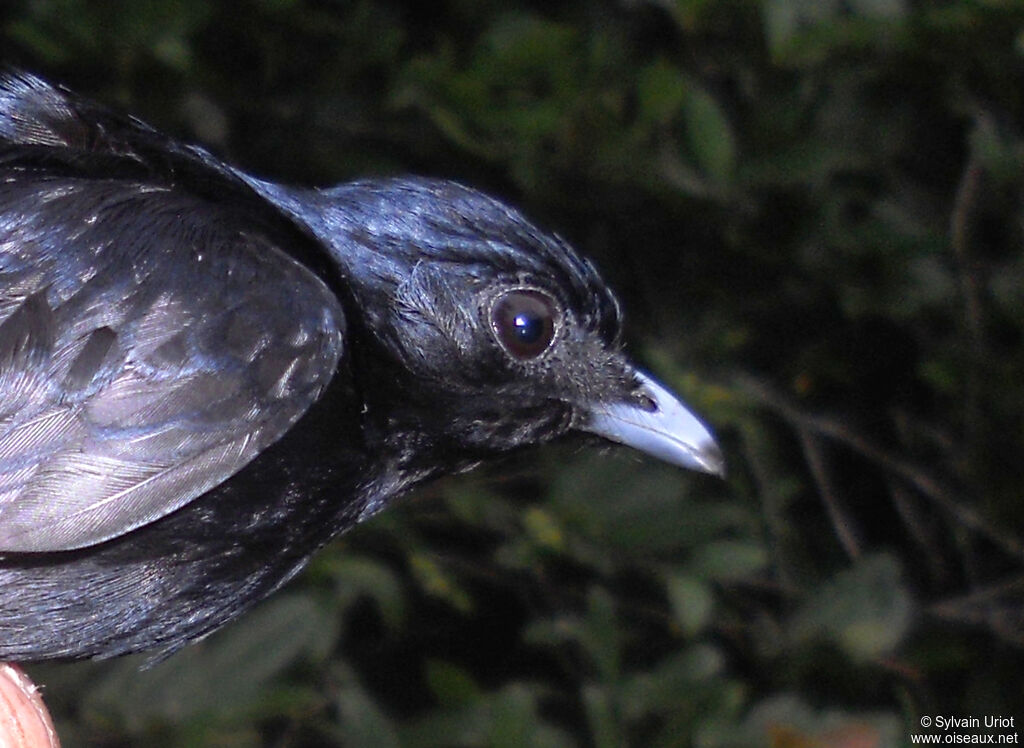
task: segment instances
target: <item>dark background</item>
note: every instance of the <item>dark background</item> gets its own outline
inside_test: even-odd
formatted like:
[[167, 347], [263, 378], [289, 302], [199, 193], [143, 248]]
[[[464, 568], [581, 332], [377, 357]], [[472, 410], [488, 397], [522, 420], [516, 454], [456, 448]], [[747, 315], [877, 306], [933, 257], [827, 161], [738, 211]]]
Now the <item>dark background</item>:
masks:
[[926, 715], [1024, 718], [1024, 521], [1021, 513], [1024, 472], [1024, 10], [1019, 3], [892, 0], [641, 0], [562, 2], [451, 0], [444, 2], [34, 0], [4, 3], [0, 16], [2, 58], [121, 108], [267, 178], [311, 185], [406, 171], [457, 179], [501, 196], [593, 257], [625, 304], [630, 351], [713, 423], [729, 459], [728, 481], [688, 474], [618, 450], [545, 449], [426, 489], [332, 545], [299, 580], [226, 630], [149, 670], [143, 659], [34, 668], [67, 745], [362, 746], [882, 746], [903, 744]]

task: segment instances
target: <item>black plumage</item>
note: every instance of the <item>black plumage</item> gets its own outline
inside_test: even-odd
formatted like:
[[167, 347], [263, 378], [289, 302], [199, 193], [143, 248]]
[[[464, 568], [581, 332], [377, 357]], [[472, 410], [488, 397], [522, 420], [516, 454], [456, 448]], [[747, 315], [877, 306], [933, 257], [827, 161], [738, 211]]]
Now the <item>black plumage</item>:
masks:
[[619, 307], [593, 268], [559, 239], [538, 230], [511, 208], [457, 183], [414, 178], [361, 181], [323, 190], [294, 189], [258, 180], [144, 125], [25, 74], [0, 78], [0, 658], [18, 660], [112, 656], [146, 649], [172, 651], [224, 624], [295, 575], [315, 550], [415, 485], [440, 474], [461, 471], [493, 456], [576, 432], [596, 434], [686, 466], [718, 473], [723, 463], [709, 433], [669, 392], [632, 367], [620, 350]]

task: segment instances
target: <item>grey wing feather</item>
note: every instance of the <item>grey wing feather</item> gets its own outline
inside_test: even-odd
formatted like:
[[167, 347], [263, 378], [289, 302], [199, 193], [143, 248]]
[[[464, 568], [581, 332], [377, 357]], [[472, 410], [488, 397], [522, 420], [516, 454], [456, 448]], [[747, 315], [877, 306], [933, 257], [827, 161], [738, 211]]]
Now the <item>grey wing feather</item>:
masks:
[[112, 181], [22, 176], [0, 182], [0, 552], [60, 551], [99, 543], [164, 516], [229, 478], [285, 433], [318, 397], [333, 376], [342, 354], [344, 319], [336, 298], [319, 279], [259, 233], [249, 234], [240, 220], [215, 205], [167, 187]]

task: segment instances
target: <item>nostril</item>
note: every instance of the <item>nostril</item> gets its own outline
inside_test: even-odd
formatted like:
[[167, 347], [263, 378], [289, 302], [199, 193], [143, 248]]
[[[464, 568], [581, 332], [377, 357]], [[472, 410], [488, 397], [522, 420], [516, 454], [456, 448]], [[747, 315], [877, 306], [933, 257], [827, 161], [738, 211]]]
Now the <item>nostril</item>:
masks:
[[645, 392], [638, 392], [636, 397], [639, 408], [650, 413], [657, 412], [659, 409], [657, 401], [650, 395]]

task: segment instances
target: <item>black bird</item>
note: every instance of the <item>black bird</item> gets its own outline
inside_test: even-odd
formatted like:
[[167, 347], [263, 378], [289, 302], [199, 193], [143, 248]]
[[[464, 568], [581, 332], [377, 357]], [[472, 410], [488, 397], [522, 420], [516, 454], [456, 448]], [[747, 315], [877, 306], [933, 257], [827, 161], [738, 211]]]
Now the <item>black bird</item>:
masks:
[[707, 429], [666, 390], [633, 367], [620, 350], [620, 308], [589, 262], [500, 202], [453, 182], [413, 178], [360, 181], [322, 190], [284, 187], [255, 178], [145, 125], [28, 74], [0, 76], [0, 658], [19, 661], [112, 656], [154, 648], [167, 654], [223, 625], [296, 575], [316, 549], [430, 477], [469, 469], [483, 460], [575, 432], [595, 434], [692, 469], [721, 473], [723, 460]]

